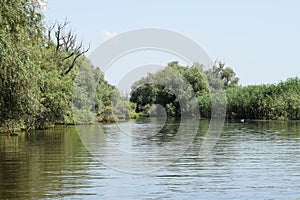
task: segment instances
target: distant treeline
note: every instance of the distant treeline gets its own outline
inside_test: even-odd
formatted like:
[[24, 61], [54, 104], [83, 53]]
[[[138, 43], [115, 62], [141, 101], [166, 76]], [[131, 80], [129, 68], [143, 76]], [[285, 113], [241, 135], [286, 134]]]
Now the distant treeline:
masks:
[[[226, 90], [227, 104], [227, 110], [226, 114], [228, 119], [252, 119], [275, 120], [300, 120], [300, 78], [291, 78], [286, 81], [277, 84], [259, 85], [248, 86], [242, 87], [230, 88]], [[210, 117], [210, 113], [211, 107], [210, 108], [211, 95], [205, 95], [198, 98], [201, 109], [200, 109], [202, 116], [206, 117]]]
[[[212, 69], [204, 70], [202, 66], [197, 64], [190, 67], [181, 66], [176, 62], [172, 62], [165, 68], [138, 81], [132, 86], [131, 101], [137, 104], [136, 111], [144, 116], [155, 115], [166, 115], [175, 117], [179, 117], [186, 112], [194, 113], [193, 109], [198, 108], [202, 117], [210, 118], [212, 114], [212, 98], [219, 105], [226, 107], [226, 115], [227, 119], [252, 119], [293, 120], [300, 119], [300, 78], [291, 78], [284, 82], [278, 84], [260, 85], [248, 86], [242, 87], [237, 84], [239, 80], [236, 76], [234, 71], [220, 62], [214, 65]], [[219, 91], [225, 92], [224, 96], [216, 95]], [[164, 111], [159, 105], [165, 108], [166, 114]], [[189, 83], [189, 84], [184, 83], [183, 79]], [[187, 88], [188, 84], [192, 88]]]
[[[198, 114], [200, 108], [202, 116], [210, 117], [211, 110], [210, 107], [210, 94], [212, 94], [223, 90], [223, 88], [227, 89], [237, 87], [239, 79], [236, 76], [234, 71], [220, 62], [211, 69], [204, 69], [202, 65], [196, 63], [192, 66], [181, 66], [176, 62], [171, 62], [163, 69], [153, 74], [148, 74], [148, 76], [141, 79], [133, 84], [130, 100], [131, 101], [137, 104], [136, 112], [144, 116], [150, 116], [165, 115], [173, 117], [180, 117], [184, 114], [184, 117], [192, 117]], [[201, 102], [201, 98], [208, 97]], [[225, 98], [221, 99], [225, 104]]]

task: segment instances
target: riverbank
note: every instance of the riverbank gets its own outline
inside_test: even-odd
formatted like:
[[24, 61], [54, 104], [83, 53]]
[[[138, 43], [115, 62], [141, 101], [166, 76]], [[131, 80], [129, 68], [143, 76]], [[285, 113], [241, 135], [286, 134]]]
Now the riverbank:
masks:
[[[27, 129], [25, 125], [20, 124], [18, 125], [14, 124], [15, 127], [10, 126], [0, 126], [0, 135], [13, 136], [18, 136], [19, 133], [32, 131], [45, 130], [60, 127], [70, 127], [78, 125], [87, 125], [100, 124], [105, 125], [121, 123], [133, 120], [138, 121], [149, 121], [151, 118], [148, 116], [138, 115], [140, 116], [136, 118], [124, 119], [120, 119], [108, 121], [91, 122], [85, 123], [68, 123], [70, 124], [62, 123], [48, 123], [46, 127], [46, 125], [42, 127], [37, 128], [33, 128]], [[247, 123], [280, 123], [284, 124], [289, 123], [287, 124], [293, 123], [300, 124], [300, 120], [275, 120], [253, 119], [225, 119], [224, 123], [242, 123], [240, 124]], [[167, 117], [168, 120], [179, 121], [181, 120], [181, 118], [175, 117]], [[199, 120], [205, 120], [209, 121], [210, 119], [211, 118], [204, 117], [200, 117]], [[156, 118], [160, 118], [158, 117], [153, 117]], [[187, 119], [189, 118], [184, 118]]]

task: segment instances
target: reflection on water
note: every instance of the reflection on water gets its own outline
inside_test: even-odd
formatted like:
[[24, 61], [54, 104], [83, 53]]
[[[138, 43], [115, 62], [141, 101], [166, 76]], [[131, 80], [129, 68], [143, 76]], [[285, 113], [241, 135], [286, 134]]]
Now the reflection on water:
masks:
[[171, 164], [179, 158], [190, 147], [196, 137], [198, 128], [204, 130], [201, 128], [209, 123], [202, 123], [199, 127], [199, 120], [193, 119], [182, 119], [179, 126], [178, 121], [170, 119], [166, 125], [161, 127], [160, 121], [154, 121], [153, 119], [150, 121], [138, 121], [138, 123], [130, 122], [107, 125], [103, 127], [98, 125], [78, 126], [77, 128], [80, 138], [88, 151], [99, 161], [104, 164], [113, 169], [128, 173], [149, 173]]
[[[182, 156], [171, 164], [154, 172], [138, 175], [116, 171], [97, 161], [86, 149], [82, 143], [74, 127], [64, 127], [43, 131], [37, 131], [29, 134], [23, 133], [16, 137], [0, 136], [0, 198], [25, 199], [33, 198], [38, 199], [56, 198], [111, 199], [245, 199], [296, 199], [300, 197], [300, 122], [262, 122], [240, 123], [226, 123], [221, 137], [211, 152], [204, 158], [197, 156], [210, 121], [201, 120], [198, 134], [191, 146]], [[171, 141], [175, 136], [180, 122], [173, 120], [169, 121], [162, 131], [159, 131], [162, 127], [159, 121], [146, 121], [137, 122], [126, 122], [119, 124], [125, 134], [123, 141], [127, 140], [126, 134], [137, 139], [130, 142], [125, 142], [122, 147], [137, 151], [144, 146], [148, 148], [153, 147], [158, 148]], [[110, 139], [119, 137], [114, 124], [103, 126], [103, 134], [98, 139], [99, 144], [104, 145]], [[82, 126], [86, 132], [85, 138], [91, 133], [92, 126]], [[105, 156], [115, 156], [115, 152], [106, 152]], [[136, 135], [139, 133], [145, 133], [147, 137]], [[144, 132], [152, 128], [152, 133]], [[134, 126], [140, 128], [135, 130]]]

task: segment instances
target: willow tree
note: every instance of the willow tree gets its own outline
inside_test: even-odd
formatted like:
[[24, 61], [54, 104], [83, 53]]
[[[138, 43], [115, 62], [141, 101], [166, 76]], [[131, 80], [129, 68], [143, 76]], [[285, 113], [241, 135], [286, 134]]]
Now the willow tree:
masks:
[[147, 113], [150, 107], [154, 104], [158, 104], [165, 108], [168, 116], [174, 116], [178, 117], [182, 114], [193, 114], [193, 113], [197, 106], [196, 107], [197, 102], [193, 101], [193, 97], [202, 95], [208, 93], [209, 89], [204, 72], [201, 65], [195, 64], [191, 67], [187, 67], [181, 66], [176, 62], [171, 62], [163, 69], [153, 74], [150, 74], [146, 77], [141, 79], [133, 84], [132, 89], [131, 96], [130, 100], [137, 104], [136, 112], [142, 112]]
[[42, 47], [43, 33], [42, 15], [39, 4], [35, 1], [21, 0], [1, 0], [0, 3], [0, 84], [0, 124], [15, 123], [19, 123], [21, 119], [27, 124], [29, 125], [33, 122], [35, 113], [39, 110], [40, 105], [38, 100], [40, 95], [38, 84], [38, 77], [40, 73], [39, 63], [40, 57], [40, 52]]

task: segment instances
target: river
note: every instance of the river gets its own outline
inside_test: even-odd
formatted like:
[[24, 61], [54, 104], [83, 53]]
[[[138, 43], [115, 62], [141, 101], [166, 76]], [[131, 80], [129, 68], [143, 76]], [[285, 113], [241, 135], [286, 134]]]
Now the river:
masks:
[[[177, 152], [170, 154], [163, 144], [170, 144], [176, 135], [179, 126], [182, 122], [173, 119], [166, 122], [163, 131], [161, 125], [165, 123], [158, 120], [132, 121], [103, 125], [101, 136], [95, 142], [100, 145], [97, 151], [91, 150], [85, 140], [96, 134], [89, 132], [94, 130], [93, 125], [79, 126], [60, 126], [52, 129], [27, 133], [20, 133], [17, 137], [7, 136], [0, 136], [0, 199], [108, 199], [202, 199], [300, 199], [300, 122], [248, 122], [242, 123], [228, 122], [224, 124], [222, 133], [211, 151], [205, 156], [198, 155], [200, 149], [205, 138], [209, 122], [208, 120], [201, 120], [194, 140], [188, 145], [181, 148], [182, 153]], [[127, 152], [134, 151], [143, 153], [153, 149], [159, 150], [155, 153], [164, 151], [169, 158], [172, 154], [172, 159], [162, 160], [161, 153], [155, 158], [155, 154], [151, 157], [152, 161], [147, 160], [143, 163], [138, 160], [122, 160], [114, 150], [118, 142]], [[123, 161], [135, 166], [138, 173], [122, 166]], [[158, 134], [142, 137], [148, 131], [153, 129]], [[117, 130], [126, 130], [127, 136]], [[78, 134], [78, 128], [85, 131]], [[170, 148], [169, 152], [175, 150]], [[121, 159], [122, 162], [115, 162]]]

